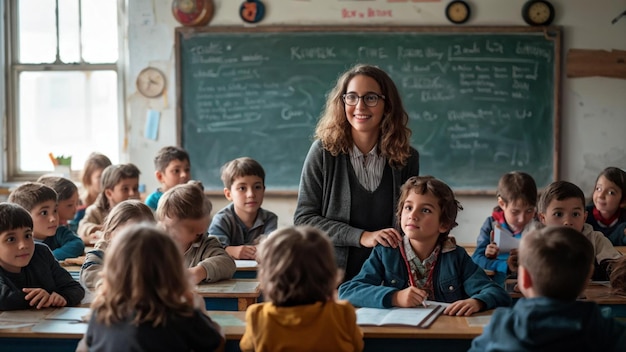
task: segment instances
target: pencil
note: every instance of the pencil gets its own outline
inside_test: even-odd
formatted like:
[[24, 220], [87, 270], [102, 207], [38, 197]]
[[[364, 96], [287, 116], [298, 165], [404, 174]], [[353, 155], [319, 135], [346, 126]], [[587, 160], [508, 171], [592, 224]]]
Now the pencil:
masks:
[[53, 166], [57, 166], [58, 165], [58, 161], [54, 156], [52, 152], [51, 151], [48, 155], [53, 165]]

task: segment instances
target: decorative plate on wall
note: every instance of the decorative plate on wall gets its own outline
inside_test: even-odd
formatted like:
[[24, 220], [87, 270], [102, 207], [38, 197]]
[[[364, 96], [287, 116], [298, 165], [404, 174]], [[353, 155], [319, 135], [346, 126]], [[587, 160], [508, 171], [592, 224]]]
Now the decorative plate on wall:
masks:
[[212, 0], [173, 0], [172, 5], [172, 12], [175, 19], [181, 24], [185, 26], [202, 26], [208, 24], [212, 17], [214, 12], [214, 6]]

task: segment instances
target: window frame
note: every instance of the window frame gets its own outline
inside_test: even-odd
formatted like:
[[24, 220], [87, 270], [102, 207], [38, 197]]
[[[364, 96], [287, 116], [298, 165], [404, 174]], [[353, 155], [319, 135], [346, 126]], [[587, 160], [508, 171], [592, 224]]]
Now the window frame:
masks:
[[[118, 132], [116, 137], [120, 154], [125, 151], [125, 135], [127, 130], [125, 98], [124, 70], [127, 52], [124, 38], [126, 37], [126, 19], [123, 15], [126, 13], [124, 0], [117, 0], [118, 49], [119, 53], [117, 62], [92, 64], [84, 62], [81, 54], [80, 63], [62, 63], [59, 59], [59, 43], [57, 40], [57, 58], [55, 63], [28, 64], [18, 63], [18, 6], [17, 1], [5, 1], [3, 9], [5, 16], [1, 31], [4, 30], [2, 46], [5, 52], [2, 56], [3, 62], [3, 69], [5, 94], [1, 98], [5, 102], [3, 138], [3, 149], [2, 178], [4, 182], [16, 182], [33, 181], [49, 171], [21, 171], [18, 151], [20, 142], [19, 133], [20, 124], [19, 101], [20, 84], [19, 79], [20, 74], [24, 72], [101, 71], [115, 71], [117, 75], [117, 90]], [[75, 181], [79, 179], [80, 170], [72, 170], [71, 178]], [[114, 159], [120, 159], [121, 155], [111, 156]], [[80, 2], [91, 0], [76, 0]], [[56, 14], [58, 23], [58, 10]], [[82, 43], [78, 44], [82, 47]]]

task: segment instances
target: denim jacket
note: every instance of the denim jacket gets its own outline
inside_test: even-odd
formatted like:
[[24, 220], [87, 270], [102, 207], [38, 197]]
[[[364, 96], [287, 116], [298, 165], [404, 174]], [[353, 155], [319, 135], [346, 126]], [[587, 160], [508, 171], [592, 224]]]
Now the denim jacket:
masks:
[[[475, 264], [464, 249], [448, 242], [442, 250], [434, 270], [433, 276], [434, 300], [449, 303], [468, 298], [474, 298], [484, 302], [486, 310], [501, 306], [510, 306], [511, 298], [503, 288], [491, 280], [479, 266]], [[378, 245], [364, 264], [359, 274], [349, 281], [342, 284], [339, 288], [339, 298], [349, 300], [354, 306], [380, 308], [392, 308], [392, 294], [409, 286], [409, 276], [399, 248], [386, 247]]]

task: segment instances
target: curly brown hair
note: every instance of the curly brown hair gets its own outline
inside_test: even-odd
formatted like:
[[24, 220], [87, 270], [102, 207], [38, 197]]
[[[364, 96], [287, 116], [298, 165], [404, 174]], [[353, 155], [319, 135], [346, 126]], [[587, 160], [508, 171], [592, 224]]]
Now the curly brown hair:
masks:
[[409, 117], [405, 110], [396, 86], [387, 73], [375, 66], [358, 64], [340, 76], [335, 87], [328, 93], [325, 109], [316, 127], [315, 138], [320, 140], [324, 148], [330, 152], [334, 157], [341, 153], [348, 154], [354, 143], [351, 133], [351, 126], [346, 118], [345, 107], [342, 96], [346, 91], [349, 83], [356, 75], [363, 75], [374, 79], [381, 88], [381, 94], [385, 96], [384, 105], [384, 113], [380, 128], [379, 147], [381, 154], [388, 159], [390, 165], [396, 167], [405, 166], [410, 155], [410, 142], [411, 130], [407, 127]]

